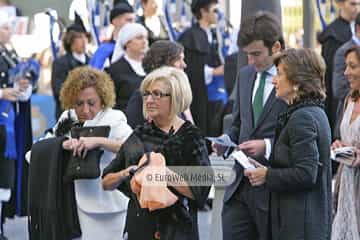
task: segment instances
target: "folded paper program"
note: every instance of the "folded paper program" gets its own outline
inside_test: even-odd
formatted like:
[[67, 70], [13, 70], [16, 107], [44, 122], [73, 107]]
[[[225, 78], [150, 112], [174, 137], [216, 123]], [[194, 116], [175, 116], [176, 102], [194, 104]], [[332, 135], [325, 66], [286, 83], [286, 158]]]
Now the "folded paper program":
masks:
[[330, 156], [332, 160], [342, 163], [346, 165], [352, 165], [353, 162], [356, 158], [356, 151], [355, 147], [351, 147], [342, 147], [331, 150], [331, 152]]
[[222, 146], [229, 147], [237, 147], [237, 144], [234, 143], [228, 135], [223, 135], [219, 137], [207, 137], [205, 138], [212, 142], [218, 144]]
[[239, 163], [246, 169], [252, 169], [256, 168], [249, 160], [249, 159], [240, 149], [239, 151], [235, 151], [229, 156], [233, 158]]

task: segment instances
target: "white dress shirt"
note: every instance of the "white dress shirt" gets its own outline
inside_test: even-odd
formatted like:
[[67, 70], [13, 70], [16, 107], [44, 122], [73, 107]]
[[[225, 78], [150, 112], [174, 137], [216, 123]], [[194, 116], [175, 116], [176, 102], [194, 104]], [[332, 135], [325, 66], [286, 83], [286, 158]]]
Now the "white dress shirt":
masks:
[[[77, 206], [85, 212], [92, 213], [105, 213], [126, 211], [127, 209], [128, 198], [119, 191], [105, 191], [102, 187], [101, 176], [95, 179], [80, 179], [74, 181]], [[109, 125], [111, 128], [109, 136], [110, 139], [117, 139], [123, 142], [129, 137], [132, 132], [132, 130], [126, 122], [126, 117], [121, 111], [112, 109], [106, 109], [97, 114], [94, 119], [85, 121], [84, 126], [92, 126]], [[104, 168], [113, 160], [117, 153], [115, 153], [105, 150], [100, 160], [100, 169], [102, 174]]]
[[[267, 71], [266, 69], [267, 74], [266, 76], [265, 83], [263, 99], [263, 106], [264, 106], [273, 89], [274, 85], [273, 87], [272, 80], [273, 78], [277, 73], [276, 67], [273, 64]], [[252, 94], [252, 103], [254, 100], [254, 98], [258, 87], [260, 82], [260, 77], [262, 72], [258, 72], [256, 78]]]
[[[83, 211], [89, 213], [108, 213], [123, 212], [127, 210], [128, 198], [121, 192], [116, 190], [114, 191], [106, 191], [102, 188], [101, 177], [100, 175], [97, 179], [82, 179], [74, 180], [76, 201], [79, 208]], [[110, 139], [117, 139], [123, 142], [131, 135], [132, 131], [131, 127], [127, 123], [126, 116], [119, 110], [107, 108], [99, 112], [94, 118], [95, 119], [85, 121], [84, 126], [94, 126], [109, 125], [111, 129], [109, 136]], [[100, 165], [101, 175], [103, 170], [115, 157], [116, 153], [105, 150], [100, 160]], [[68, 111], [70, 111], [70, 115], [73, 119], [77, 120], [76, 114], [74, 110], [66, 110], [59, 119], [60, 120], [68, 117]]]
[[[266, 69], [267, 75], [265, 81], [264, 91], [263, 100], [263, 106], [265, 106], [266, 102], [268, 99], [274, 87], [272, 83], [272, 80], [273, 78], [277, 73], [276, 67], [273, 65], [267, 70]], [[272, 148], [270, 139], [266, 139], [268, 138], [264, 139], [266, 147], [265, 152], [265, 158], [268, 159], [269, 159], [271, 152], [271, 150]], [[260, 81], [261, 72], [258, 72], [257, 75], [254, 85], [254, 86], [252, 94], [252, 102], [253, 102], [255, 97], [256, 91], [259, 85]]]

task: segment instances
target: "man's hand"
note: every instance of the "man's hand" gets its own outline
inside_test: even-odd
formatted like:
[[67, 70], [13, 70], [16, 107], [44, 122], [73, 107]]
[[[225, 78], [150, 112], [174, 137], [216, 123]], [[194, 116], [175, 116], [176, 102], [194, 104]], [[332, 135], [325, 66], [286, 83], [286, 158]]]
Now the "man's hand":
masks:
[[17, 90], [13, 88], [5, 88], [1, 89], [2, 91], [2, 99], [3, 99], [10, 101], [17, 101], [18, 97], [20, 94], [21, 93]]
[[246, 141], [238, 145], [239, 149], [243, 151], [246, 155], [253, 156], [264, 156], [265, 154], [266, 149], [266, 145], [264, 140], [248, 140], [250, 141]]
[[227, 147], [216, 143], [212, 143], [211, 145], [213, 152], [214, 152], [219, 156], [220, 156], [224, 155], [225, 151], [226, 153]]
[[[222, 156], [224, 154], [228, 147], [218, 144], [214, 142], [212, 142], [211, 145], [213, 152], [215, 152], [218, 156]], [[224, 135], [224, 134], [220, 136], [221, 137], [225, 136]]]

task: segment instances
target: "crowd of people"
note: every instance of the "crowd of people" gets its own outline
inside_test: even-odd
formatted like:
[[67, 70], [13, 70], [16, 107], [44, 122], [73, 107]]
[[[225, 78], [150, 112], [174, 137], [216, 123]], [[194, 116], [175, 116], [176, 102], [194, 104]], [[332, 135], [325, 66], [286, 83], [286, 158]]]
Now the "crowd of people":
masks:
[[[3, 227], [4, 220], [15, 215], [29, 216], [29, 239], [61, 239], [96, 240], [128, 239], [199, 240], [198, 211], [206, 204], [211, 185], [207, 183], [175, 180], [188, 172], [179, 172], [176, 167], [189, 167], [213, 174], [209, 157], [210, 152], [227, 158], [237, 151], [244, 152], [252, 168], [235, 161], [233, 168], [235, 179], [226, 186], [221, 217], [223, 240], [249, 239], [359, 240], [360, 236], [360, 130], [358, 117], [360, 113], [360, 0], [337, 0], [340, 16], [317, 37], [322, 46], [322, 56], [307, 48], [286, 48], [280, 19], [271, 12], [259, 11], [243, 20], [239, 27], [237, 46], [247, 57], [248, 64], [238, 69], [235, 64], [227, 65], [219, 49], [219, 40], [215, 27], [217, 20], [218, 0], [192, 0], [191, 11], [196, 21], [174, 41], [170, 41], [162, 17], [157, 14], [156, 0], [142, 0], [143, 15], [136, 17], [133, 7], [126, 1], [115, 1], [108, 17], [114, 28], [110, 39], [101, 43], [93, 55], [85, 50], [91, 39], [79, 15], [75, 14], [75, 22], [67, 27], [62, 40], [65, 53], [52, 63], [51, 85], [56, 106], [54, 110], [57, 122], [38, 142], [32, 143], [30, 101], [37, 75], [30, 66], [17, 75], [12, 72], [20, 62], [14, 50], [9, 47], [11, 21], [0, 8], [0, 192], [1, 240], [7, 239]], [[231, 140], [237, 147], [230, 147], [206, 140], [208, 136]], [[171, 177], [162, 182], [148, 183], [151, 171]], [[333, 153], [342, 149], [352, 152], [347, 160], [332, 157]], [[224, 115], [231, 113], [231, 124], [225, 128], [223, 123]], [[94, 135], [97, 129], [109, 129], [105, 135]], [[224, 75], [232, 76], [230, 89], [224, 80]], [[75, 132], [80, 129], [84, 134], [76, 137]], [[29, 160], [25, 161], [25, 154], [29, 151]], [[350, 27], [354, 20], [354, 32]], [[69, 180], [69, 172], [75, 176]], [[95, 159], [95, 166], [89, 159]]]

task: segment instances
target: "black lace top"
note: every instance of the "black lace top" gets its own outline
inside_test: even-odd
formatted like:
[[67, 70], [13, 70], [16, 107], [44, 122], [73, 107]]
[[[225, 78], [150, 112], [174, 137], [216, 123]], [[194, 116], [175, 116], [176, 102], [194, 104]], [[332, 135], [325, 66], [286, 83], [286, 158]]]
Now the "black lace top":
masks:
[[[167, 166], [206, 166], [210, 165], [205, 141], [201, 134], [199, 129], [194, 126], [188, 120], [175, 132], [172, 130], [168, 133], [161, 130], [153, 123], [145, 123], [144, 125], [138, 126], [122, 146], [113, 162], [104, 170], [103, 176], [109, 173], [119, 171], [131, 165], [136, 165], [145, 152], [153, 151], [162, 153], [165, 158]], [[185, 199], [188, 204], [187, 209], [190, 220], [178, 219], [176, 212], [184, 210], [177, 206], [151, 212], [146, 209], [141, 209], [136, 199], [129, 189], [129, 185], [124, 183], [119, 189], [130, 197], [130, 199], [127, 216], [126, 229], [129, 239], [153, 239], [155, 231], [160, 231], [161, 239], [175, 239], [173, 234], [181, 234], [179, 239], [187, 239], [198, 240], [197, 215], [197, 208], [202, 206], [205, 202], [207, 198], [210, 186], [189, 186], [195, 199], [191, 201], [174, 190], [176, 189], [168, 188], [178, 196], [181, 201]], [[141, 225], [141, 231], [138, 231]]]

